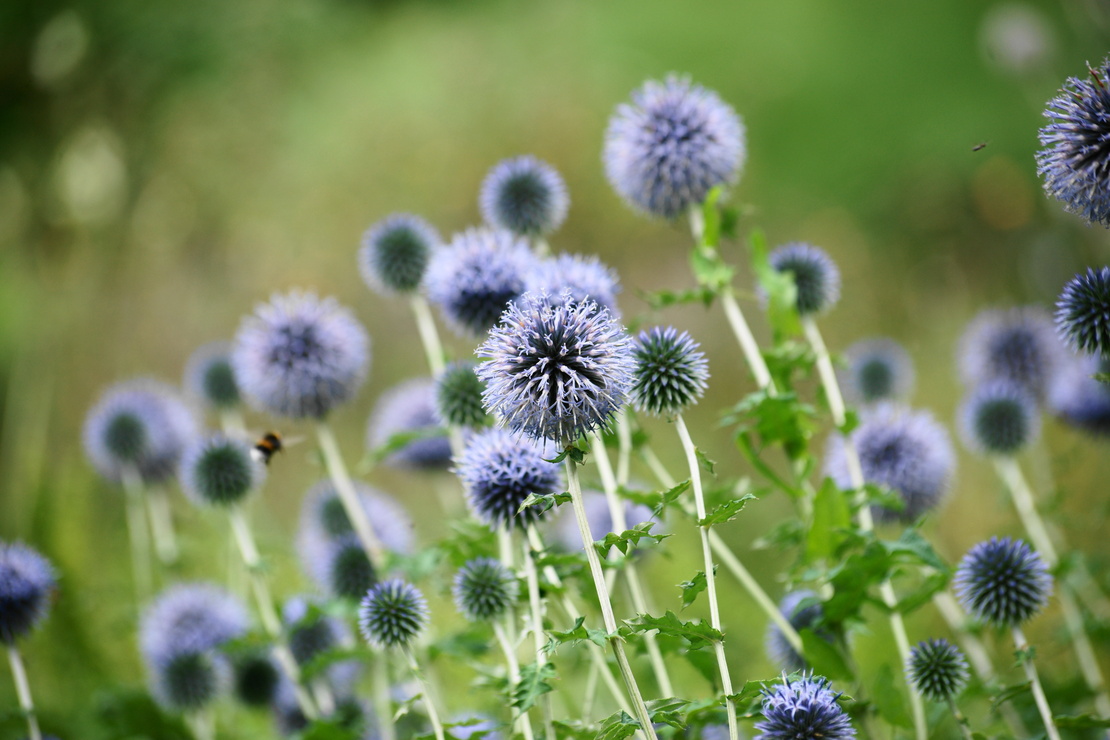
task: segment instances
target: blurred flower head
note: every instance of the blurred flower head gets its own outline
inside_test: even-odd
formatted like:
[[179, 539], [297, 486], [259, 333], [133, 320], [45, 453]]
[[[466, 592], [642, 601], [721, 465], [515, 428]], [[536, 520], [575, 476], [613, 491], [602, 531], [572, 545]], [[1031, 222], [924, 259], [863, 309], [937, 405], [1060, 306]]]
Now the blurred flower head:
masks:
[[779, 272], [788, 272], [792, 274], [796, 288], [796, 306], [798, 313], [804, 316], [822, 313], [832, 308], [840, 298], [840, 275], [837, 266], [824, 250], [809, 244], [800, 242], [792, 242], [777, 247], [768, 254], [770, 266]]
[[249, 707], [264, 707], [274, 701], [282, 676], [281, 671], [272, 654], [265, 648], [243, 652], [232, 659], [233, 683], [233, 693], [240, 702]]
[[1011, 627], [1019, 625], [1036, 615], [1046, 604], [1053, 588], [1052, 578], [1043, 559], [1022, 540], [992, 537], [989, 541], [978, 543], [962, 559], [955, 574], [954, 585], [957, 596], [963, 607], [975, 618], [998, 627]]
[[652, 327], [640, 333], [635, 342], [634, 351], [636, 361], [632, 394], [637, 408], [648, 413], [670, 416], [679, 414], [699, 399], [707, 387], [708, 363], [698, 344], [684, 331], [680, 333], [672, 327]]
[[1008, 2], [992, 5], [984, 17], [980, 31], [980, 43], [987, 60], [1001, 71], [1016, 75], [1025, 75], [1042, 69], [1054, 56], [1056, 41], [1049, 21], [1042, 11], [1032, 5], [1016, 2]]
[[456, 461], [456, 471], [478, 516], [490, 526], [523, 527], [538, 520], [541, 515], [539, 507], [529, 507], [517, 514], [524, 500], [531, 494], [547, 494], [564, 490], [559, 466], [545, 460], [540, 449], [531, 441], [500, 429], [487, 429], [478, 432], [469, 438], [460, 459]]
[[565, 219], [569, 205], [569, 199], [564, 181], [557, 171], [548, 164], [529, 154], [501, 161], [489, 172], [482, 185], [479, 200], [480, 209], [486, 222], [496, 228], [504, 229], [522, 236], [541, 236], [555, 231]]
[[245, 634], [248, 626], [247, 610], [240, 600], [216, 585], [205, 583], [185, 583], [172, 586], [163, 591], [143, 612], [140, 625], [140, 646], [144, 656], [155, 657], [173, 650], [203, 651], [218, 647]]
[[232, 344], [226, 341], [218, 341], [203, 345], [192, 354], [186, 365], [184, 375], [184, 386], [191, 396], [201, 401], [209, 407], [218, 410], [228, 409], [239, 405], [242, 399], [231, 363]]
[[1007, 309], [982, 311], [970, 322], [960, 341], [959, 364], [963, 382], [971, 387], [989, 380], [1001, 378], [1022, 385], [1039, 400], [1043, 398], [1049, 381], [1065, 357], [1064, 349], [1055, 332], [1050, 314], [1040, 307], [1030, 306]]
[[250, 493], [258, 488], [265, 478], [265, 466], [253, 457], [251, 447], [245, 442], [218, 433], [204, 437], [197, 437], [187, 445], [182, 456], [179, 477], [183, 491], [196, 505], [232, 506], [244, 500]]
[[[432, 378], [415, 378], [400, 383], [384, 391], [377, 401], [369, 419], [366, 436], [368, 449], [375, 450], [387, 444], [392, 436], [398, 434], [433, 431], [443, 426], [436, 412], [436, 384]], [[383, 461], [386, 465], [409, 470], [443, 470], [449, 465], [451, 457], [450, 443], [445, 433], [411, 440], [389, 454]]]
[[1039, 432], [1040, 418], [1035, 400], [1024, 388], [1005, 380], [995, 380], [984, 383], [966, 395], [959, 410], [961, 436], [968, 448], [979, 454], [1010, 456], [1015, 455], [1034, 441]]
[[57, 579], [54, 569], [48, 560], [35, 550], [23, 544], [0, 542], [0, 642], [11, 644], [30, 631], [45, 617], [49, 607], [50, 597], [57, 587]]
[[422, 218], [409, 214], [393, 214], [370, 227], [362, 238], [362, 245], [358, 252], [358, 264], [363, 279], [370, 288], [383, 295], [406, 294], [415, 293], [420, 286], [432, 255], [441, 245], [441, 238], [435, 228]]
[[857, 404], [868, 404], [886, 401], [904, 401], [908, 399], [913, 389], [915, 378], [912, 360], [904, 348], [893, 339], [875, 338], [854, 343], [845, 352], [846, 367], [838, 373], [845, 397], [849, 402]]
[[[386, 549], [400, 553], [410, 553], [413, 549], [413, 521], [405, 509], [396, 499], [361, 481], [353, 481], [360, 502], [375, 534]], [[326, 540], [335, 539], [354, 533], [353, 526], [331, 480], [322, 478], [305, 493], [299, 521], [298, 541], [314, 538]]]
[[[813, 629], [823, 616], [823, 608], [820, 599], [816, 593], [807, 589], [801, 589], [785, 595], [780, 602], [779, 609], [782, 615], [795, 630]], [[796, 651], [775, 622], [771, 622], [768, 626], [765, 643], [768, 655], [774, 664], [785, 672], [802, 671], [809, 667], [805, 658]], [[834, 637], [826, 631], [822, 630], [815, 633], [830, 644]]]
[[201, 650], [173, 647], [166, 652], [153, 657], [148, 661], [151, 683], [151, 692], [158, 703], [169, 710], [187, 712], [199, 710], [214, 702], [232, 687], [232, 669], [227, 657], [211, 649]]
[[1096, 379], [1095, 374], [1110, 372], [1110, 361], [1090, 355], [1071, 357], [1053, 378], [1049, 387], [1047, 405], [1051, 412], [1067, 424], [1092, 434], [1101, 436], [1110, 435], [1110, 386]]
[[456, 361], [448, 365], [435, 381], [435, 410], [439, 418], [449, 425], [464, 428], [479, 428], [486, 424], [488, 417], [483, 406], [482, 397], [484, 386], [476, 373], [476, 363], [469, 361]]
[[452, 592], [456, 606], [466, 619], [473, 621], [490, 621], [500, 618], [517, 599], [519, 588], [515, 575], [498, 560], [483, 557], [467, 561], [454, 578]]
[[616, 271], [602, 263], [597, 257], [566, 254], [561, 254], [555, 257], [540, 260], [528, 279], [526, 291], [535, 295], [545, 295], [553, 302], [569, 302], [576, 304], [591, 300], [609, 311], [614, 316], [620, 316], [616, 298], [621, 289]]
[[1065, 286], [1056, 304], [1056, 325], [1061, 337], [1074, 349], [1083, 353], [1102, 356], [1110, 356], [1110, 267], [1102, 267], [1097, 270], [1090, 268], [1071, 279]]

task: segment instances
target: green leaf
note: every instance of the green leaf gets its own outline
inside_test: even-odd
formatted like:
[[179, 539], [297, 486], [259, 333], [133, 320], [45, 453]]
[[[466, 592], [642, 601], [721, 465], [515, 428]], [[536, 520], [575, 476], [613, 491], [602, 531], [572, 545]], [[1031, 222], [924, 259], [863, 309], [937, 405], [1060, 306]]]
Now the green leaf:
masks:
[[803, 652], [806, 659], [816, 673], [823, 675], [832, 680], [850, 680], [854, 675], [841, 653], [834, 644], [810, 629], [803, 629], [798, 631], [803, 643]]
[[806, 559], [812, 561], [832, 557], [844, 539], [843, 531], [851, 527], [851, 512], [844, 493], [832, 480], [825, 478], [814, 499], [812, 524], [806, 540]]
[[662, 634], [676, 637], [686, 640], [692, 649], [703, 647], [708, 647], [723, 639], [722, 633], [714, 629], [707, 623], [701, 620], [685, 622], [679, 619], [673, 612], [668, 610], [661, 618], [639, 613], [634, 619], [625, 622], [625, 626], [621, 627], [619, 631], [624, 636], [657, 630]]
[[179, 716], [172, 716], [163, 711], [154, 701], [147, 692], [130, 689], [114, 689], [109, 692], [98, 693], [95, 699], [95, 712], [98, 723], [108, 732], [110, 737], [129, 738], [157, 738], [161, 740], [191, 740], [193, 736], [187, 729]]
[[[707, 580], [705, 571], [698, 571], [692, 579], [678, 584], [678, 587], [682, 589], [682, 596], [683, 610], [694, 602], [698, 595], [707, 588]], [[717, 566], [714, 564], [714, 574], [717, 570]]]
[[[780, 683], [784, 679], [776, 678], [764, 680], [751, 680], [746, 682], [739, 691], [730, 696], [736, 707], [739, 714], [746, 717], [751, 717], [760, 713], [764, 690]], [[787, 681], [792, 680], [800, 674], [793, 673], [785, 677]]]
[[604, 648], [609, 640], [610, 635], [603, 630], [584, 628], [585, 618], [580, 616], [576, 620], [571, 629], [566, 631], [557, 631], [553, 630], [549, 632], [550, 638], [543, 650], [549, 654], [554, 654], [560, 646], [569, 643], [573, 646], [583, 641], [588, 640]]
[[717, 185], [710, 189], [701, 205], [701, 211], [703, 226], [701, 244], [710, 247], [715, 247], [719, 244], [720, 230], [720, 211], [718, 205], [723, 194], [723, 186]]
[[702, 469], [703, 469], [711, 475], [715, 475], [715, 470], [716, 462], [710, 458], [699, 448], [695, 448], [695, 455]]
[[592, 727], [584, 725], [581, 721], [576, 720], [567, 722], [556, 720], [552, 723], [556, 731], [556, 736], [562, 740], [593, 740], [596, 736], [596, 732]]
[[523, 501], [518, 509], [517, 514], [532, 506], [539, 507], [539, 513], [543, 513], [548, 511], [553, 508], [572, 501], [571, 493], [567, 492], [560, 492], [558, 493], [542, 494], [530, 493]]
[[1110, 717], [1101, 717], [1089, 713], [1080, 715], [1057, 715], [1052, 718], [1057, 728], [1076, 729], [1094, 729], [1110, 728]]
[[794, 518], [784, 521], [773, 527], [764, 535], [754, 540], [751, 544], [752, 549], [765, 549], [776, 547], [784, 549], [801, 545], [806, 535], [803, 522]]
[[752, 232], [749, 238], [753, 266], [758, 283], [767, 297], [767, 309], [769, 322], [776, 338], [800, 335], [802, 330], [797, 310], [797, 290], [793, 273], [776, 271], [771, 265], [768, 256], [769, 252], [766, 240], [762, 232], [757, 230]]
[[1110, 373], [1102, 372], [1097, 372], [1091, 376], [1093, 379], [1102, 384], [1106, 384], [1110, 385]]
[[659, 492], [635, 491], [623, 488], [618, 491], [621, 496], [626, 499], [653, 509], [653, 518], [659, 518], [665, 509], [674, 506], [681, 496], [690, 486], [690, 480], [684, 480], [668, 490]]
[[1002, 705], [1031, 690], [1031, 683], [1028, 681], [1002, 688], [1000, 692], [991, 699], [991, 711], [996, 713]]
[[948, 566], [936, 552], [928, 541], [915, 529], [906, 529], [898, 540], [892, 542], [888, 541], [881, 541], [887, 550], [898, 562], [924, 565], [941, 572], [948, 572]]
[[631, 529], [619, 533], [609, 532], [604, 539], [593, 543], [602, 557], [606, 557], [611, 549], [615, 547], [623, 554], [627, 555], [631, 549], [637, 549], [641, 540], [645, 539], [657, 543], [673, 535], [670, 534], [654, 534], [649, 531], [657, 523], [653, 521], [638, 523]]
[[719, 667], [716, 658], [711, 652], [702, 650], [688, 650], [683, 653], [685, 658], [709, 685], [719, 688], [720, 682], [720, 676]]
[[730, 285], [735, 273], [735, 269], [724, 262], [715, 247], [703, 245], [695, 248], [691, 254], [690, 261], [693, 274], [699, 286], [715, 296]]
[[511, 705], [522, 713], [534, 706], [539, 696], [550, 692], [554, 689], [548, 681], [555, 679], [556, 673], [555, 666], [551, 663], [547, 662], [540, 664], [534, 662], [522, 666], [520, 672], [520, 679], [513, 689]]
[[752, 432], [758, 435], [762, 445], [780, 444], [792, 459], [804, 454], [814, 430], [816, 413], [812, 406], [801, 401], [793, 392], [771, 395], [766, 389], [748, 394], [739, 404], [726, 411], [724, 423], [737, 425], [737, 434]]
[[360, 662], [367, 662], [371, 654], [363, 648], [347, 648], [337, 647], [319, 653], [301, 669], [301, 675], [307, 681], [319, 676], [330, 667], [338, 663], [352, 660]]
[[757, 497], [752, 494], [745, 494], [739, 497], [731, 499], [719, 505], [707, 513], [706, 517], [698, 520], [697, 525], [701, 527], [705, 527], [723, 523], [730, 521], [736, 518], [743, 509], [748, 501], [757, 500]]
[[393, 721], [396, 722], [411, 712], [416, 703], [420, 702], [423, 698], [422, 693], [417, 693], [412, 695], [408, 698], [398, 703], [393, 716]]
[[876, 710], [887, 722], [900, 727], [908, 728], [912, 727], [912, 721], [905, 704], [904, 693], [896, 683], [890, 666], [884, 663], [880, 668], [874, 681], [872, 697]]
[[900, 600], [894, 610], [904, 614], [914, 611], [932, 600], [934, 595], [945, 588], [949, 581], [949, 574], [945, 572], [931, 574], [912, 592]]
[[622, 710], [604, 719], [600, 729], [595, 736], [596, 740], [622, 740], [634, 734], [640, 727], [640, 723]]
[[707, 307], [711, 306], [716, 294], [710, 289], [703, 287], [677, 291], [666, 290], [652, 291], [638, 291], [638, 295], [654, 310], [659, 310], [676, 305], [684, 305], [699, 303]]
[[345, 726], [342, 720], [321, 719], [312, 722], [309, 726], [296, 736], [300, 740], [359, 740], [363, 733], [359, 732], [358, 728]]

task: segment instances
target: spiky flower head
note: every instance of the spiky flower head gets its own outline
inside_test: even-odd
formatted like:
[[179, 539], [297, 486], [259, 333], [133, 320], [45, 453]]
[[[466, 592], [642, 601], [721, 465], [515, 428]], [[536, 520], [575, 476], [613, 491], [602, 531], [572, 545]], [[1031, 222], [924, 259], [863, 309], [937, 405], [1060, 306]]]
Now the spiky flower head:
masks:
[[459, 570], [454, 579], [452, 591], [455, 603], [460, 612], [470, 621], [491, 621], [500, 617], [516, 601], [519, 589], [517, 580], [513, 573], [499, 561], [491, 558], [477, 558], [469, 561]]
[[235, 657], [232, 662], [233, 676], [233, 691], [236, 698], [245, 705], [251, 707], [263, 707], [274, 701], [282, 676], [280, 669], [270, 651], [263, 649], [247, 651]]
[[1069, 359], [1061, 371], [1054, 376], [1049, 387], [1047, 404], [1053, 413], [1066, 423], [1092, 434], [1102, 436], [1110, 435], [1110, 386], [1097, 380], [1094, 376], [1098, 373], [1110, 373], [1110, 361], [1091, 355], [1084, 355]]
[[856, 404], [869, 404], [886, 401], [905, 401], [910, 395], [914, 386], [915, 376], [912, 360], [904, 348], [894, 340], [883, 338], [875, 338], [854, 343], [845, 352], [846, 367], [838, 373], [846, 400]]
[[1078, 274], [1066, 284], [1056, 304], [1056, 324], [1060, 335], [1067, 343], [1080, 352], [1102, 356], [1110, 356], [1110, 267], [1102, 267], [1096, 270], [1089, 267], [1085, 273]]
[[456, 472], [463, 483], [474, 510], [490, 526], [508, 526], [525, 527], [541, 518], [539, 507], [529, 507], [517, 514], [524, 500], [531, 494], [550, 494], [564, 489], [559, 465], [546, 461], [541, 450], [533, 442], [502, 429], [492, 428], [480, 431], [470, 437], [461, 456], [456, 462]]
[[199, 426], [195, 412], [170, 385], [154, 380], [141, 378], [118, 383], [106, 389], [86, 417], [83, 432], [83, 441], [86, 454], [99, 473], [109, 481], [119, 482], [127, 469], [135, 470], [148, 484], [168, 480], [175, 473], [184, 445], [199, 433]]
[[[816, 593], [807, 589], [801, 589], [785, 595], [780, 602], [779, 609], [784, 618], [799, 632], [804, 629], [813, 629], [823, 616], [823, 608], [820, 599]], [[802, 671], [809, 667], [804, 657], [796, 651], [775, 622], [771, 622], [767, 630], [765, 643], [768, 656], [783, 671]], [[815, 633], [828, 642], [832, 642], [834, 636], [825, 630], [820, 630]]]
[[[901, 497], [904, 506], [901, 512], [875, 507], [872, 512], [879, 518], [913, 521], [939, 504], [949, 488], [955, 465], [955, 454], [948, 433], [929, 412], [884, 404], [863, 415], [861, 424], [852, 432], [851, 438], [858, 453], [865, 482], [891, 488]], [[830, 441], [825, 460], [825, 471], [842, 489], [852, 488], [847, 461], [847, 453], [841, 437], [835, 436]]]
[[975, 618], [998, 627], [1013, 627], [1027, 621], [1043, 608], [1052, 592], [1053, 580], [1043, 559], [1022, 540], [992, 537], [989, 541], [978, 543], [964, 556], [955, 574], [954, 583], [957, 596], [965, 609]]
[[48, 610], [51, 595], [57, 587], [56, 573], [49, 561], [35, 550], [23, 544], [0, 542], [0, 642], [11, 644], [30, 631], [45, 617]]
[[245, 634], [248, 626], [247, 610], [241, 601], [220, 587], [205, 583], [187, 583], [172, 586], [161, 593], [143, 612], [140, 623], [140, 645], [143, 655], [153, 662], [160, 656], [176, 651], [204, 652], [220, 646]]
[[614, 317], [619, 315], [616, 296], [621, 290], [618, 276], [614, 270], [600, 262], [597, 257], [566, 254], [561, 254], [551, 258], [540, 260], [527, 281], [527, 292], [538, 295], [546, 295], [553, 301], [569, 301], [576, 304], [590, 299], [609, 311]]
[[1010, 456], [1018, 453], [1032, 442], [1039, 432], [1040, 418], [1035, 399], [1022, 387], [1005, 380], [997, 380], [984, 383], [965, 396], [959, 411], [961, 435], [967, 447], [978, 454]]
[[680, 333], [672, 327], [652, 327], [637, 336], [634, 348], [636, 362], [632, 395], [637, 408], [648, 413], [670, 416], [677, 415], [702, 396], [707, 386], [708, 363], [698, 344], [684, 331]]
[[822, 313], [832, 308], [840, 298], [840, 275], [837, 266], [824, 250], [810, 244], [799, 242], [791, 242], [775, 248], [768, 256], [769, 263], [776, 271], [792, 273], [796, 287], [796, 309], [802, 316]]
[[402, 647], [412, 642], [426, 625], [429, 618], [429, 610], [423, 594], [413, 585], [401, 579], [393, 579], [377, 585], [366, 594], [361, 603], [359, 611], [359, 624], [363, 637], [374, 647], [383, 648]]
[[228, 341], [217, 341], [203, 345], [194, 352], [187, 362], [184, 373], [184, 388], [194, 397], [202, 401], [208, 406], [217, 410], [229, 409], [239, 405], [242, 400], [230, 359], [232, 346]]
[[476, 352], [487, 361], [476, 370], [486, 386], [483, 398], [486, 409], [512, 430], [537, 440], [550, 440], [559, 445], [566, 445], [595, 430], [607, 428], [626, 401], [632, 383], [635, 358], [631, 340], [607, 310], [592, 302], [553, 305], [540, 296], [526, 295], [509, 306], [500, 323]]
[[934, 701], [943, 702], [958, 696], [966, 685], [969, 675], [967, 662], [960, 650], [943, 638], [936, 638], [920, 642], [911, 649], [906, 666], [906, 674], [911, 684], [924, 696]]
[[429, 265], [424, 281], [429, 300], [440, 308], [448, 322], [459, 335], [481, 337], [496, 324], [509, 303], [517, 299], [526, 290], [526, 281], [536, 264], [536, 258], [525, 241], [508, 231], [485, 228], [472, 228], [455, 235], [447, 247], [436, 252]]
[[1040, 142], [1045, 148], [1037, 153], [1038, 173], [1043, 176], [1046, 193], [1062, 202], [1065, 210], [1079, 216], [1088, 222], [1110, 226], [1110, 91], [1106, 88], [1110, 81], [1110, 59], [1095, 68], [1089, 68], [1091, 80], [1069, 77], [1059, 95], [1048, 102], [1044, 115], [1051, 122], [1039, 131]]
[[857, 737], [848, 716], [838, 704], [839, 694], [832, 691], [826, 678], [818, 676], [810, 676], [792, 682], [788, 680], [763, 690], [762, 719], [753, 726], [762, 733], [755, 740], [796, 740], [805, 739], [840, 740]]
[[483, 383], [476, 374], [476, 363], [468, 361], [456, 361], [448, 365], [435, 381], [435, 406], [437, 415], [448, 425], [464, 428], [475, 428], [484, 426], [488, 418], [482, 403]]
[[400, 213], [391, 215], [370, 227], [364, 234], [361, 247], [358, 252], [358, 265], [364, 281], [373, 290], [383, 295], [410, 294], [418, 290], [432, 255], [441, 245], [441, 238], [436, 229], [423, 219], [415, 215]]
[[992, 309], [981, 312], [969, 324], [960, 342], [959, 364], [964, 385], [974, 386], [989, 380], [1001, 378], [1022, 385], [1039, 400], [1044, 397], [1048, 383], [1065, 358], [1064, 348], [1056, 334], [1050, 314], [1036, 305], [1006, 309]]
[[[617, 531], [607, 497], [602, 492], [585, 490], [582, 498], [590, 533], [594, 541], [603, 540], [609, 533]], [[558, 544], [568, 551], [581, 551], [582, 541], [575, 516], [569, 507], [563, 507], [558, 516], [554, 533]], [[630, 528], [645, 522], [655, 521], [653, 510], [642, 504], [625, 501], [623, 505], [626, 526]], [[657, 521], [651, 532], [657, 534], [661, 531]]]
[[378, 575], [356, 534], [350, 533], [333, 537], [327, 537], [317, 530], [302, 530], [298, 539], [298, 552], [305, 570], [316, 584], [326, 593], [336, 598], [359, 599], [378, 582]]
[[353, 397], [365, 379], [370, 361], [369, 338], [361, 325], [349, 311], [332, 298], [321, 299], [311, 293], [292, 292], [272, 296], [269, 303], [257, 305], [254, 314], [243, 319], [234, 341], [232, 364], [241, 389], [250, 404], [261, 411], [284, 417], [322, 419], [332, 409]]
[[197, 437], [186, 447], [181, 460], [179, 477], [184, 493], [197, 505], [231, 506], [240, 502], [260, 486], [265, 477], [265, 466], [252, 456], [250, 447], [246, 442], [217, 433], [206, 437]]
[[299, 665], [305, 665], [321, 654], [339, 646], [348, 640], [350, 633], [343, 621], [314, 610], [312, 600], [298, 595], [287, 600], [282, 609], [282, 619], [286, 626], [289, 648]]
[[503, 229], [522, 236], [541, 236], [555, 231], [565, 219], [569, 205], [569, 199], [564, 181], [553, 167], [530, 154], [501, 161], [492, 168], [483, 182], [479, 198], [480, 209], [486, 222], [496, 228]]
[[[326, 478], [313, 485], [305, 494], [299, 519], [298, 542], [306, 539], [333, 540], [354, 533], [353, 526], [331, 480]], [[413, 522], [406, 510], [396, 499], [361, 481], [353, 481], [356, 492], [374, 532], [385, 548], [393, 552], [408, 553], [413, 549]]]
[[[433, 378], [415, 378], [400, 383], [384, 391], [377, 401], [369, 418], [366, 436], [366, 442], [368, 450], [376, 450], [386, 445], [394, 435], [412, 433], [432, 433], [441, 428], [442, 424], [435, 407], [436, 387]], [[443, 470], [449, 465], [451, 456], [450, 442], [445, 434], [439, 433], [432, 436], [423, 436], [409, 441], [389, 454], [382, 462], [387, 465], [408, 470]]]
[[167, 652], [148, 659], [147, 665], [151, 680], [151, 692], [160, 705], [172, 711], [196, 711], [211, 704], [230, 689], [232, 678], [232, 671], [228, 658], [214, 650], [198, 650], [174, 647]]
[[607, 177], [615, 190], [633, 209], [669, 219], [682, 215], [692, 206], [701, 204], [712, 187], [736, 183], [745, 158], [744, 127], [734, 110], [715, 93], [673, 74], [662, 81], [648, 81], [632, 94], [632, 103], [619, 105], [610, 120], [605, 139], [603, 159]]

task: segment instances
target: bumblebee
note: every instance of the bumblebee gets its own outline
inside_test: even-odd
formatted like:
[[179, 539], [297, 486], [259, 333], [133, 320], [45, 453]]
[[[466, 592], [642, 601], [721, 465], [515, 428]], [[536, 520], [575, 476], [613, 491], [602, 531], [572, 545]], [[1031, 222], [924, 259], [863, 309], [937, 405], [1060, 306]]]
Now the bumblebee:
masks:
[[256, 461], [269, 465], [274, 454], [283, 450], [284, 447], [281, 435], [273, 430], [263, 435], [254, 446], [251, 451], [251, 455]]

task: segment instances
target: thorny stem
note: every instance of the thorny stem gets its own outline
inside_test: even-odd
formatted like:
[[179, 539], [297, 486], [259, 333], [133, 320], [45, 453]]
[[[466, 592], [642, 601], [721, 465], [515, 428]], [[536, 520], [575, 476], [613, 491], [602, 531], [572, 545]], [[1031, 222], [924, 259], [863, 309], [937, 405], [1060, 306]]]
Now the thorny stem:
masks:
[[42, 740], [42, 736], [35, 711], [33, 700], [25, 667], [17, 647], [14, 642], [7, 645], [9, 662], [17, 692], [19, 704], [27, 722], [30, 740]]
[[[540, 598], [537, 571], [532, 552], [526, 541], [523, 547], [525, 575], [528, 589], [530, 617], [534, 646], [534, 651], [537, 669], [542, 668], [548, 662], [545, 650], [542, 603]], [[548, 738], [554, 738], [553, 714], [550, 694], [543, 694], [538, 700], [541, 706], [545, 732]]]
[[329, 424], [322, 420], [317, 425], [317, 434], [323, 454], [326, 467], [345, 511], [375, 571], [381, 573], [385, 573], [385, 552], [380, 540], [376, 534], [363, 507], [339, 450], [337, 442]]
[[[1035, 702], [1045, 727], [1046, 732], [1050, 740], [1060, 740], [1060, 736], [1052, 717], [1052, 713], [1039, 678], [1032, 656], [1025, 654], [1020, 661], [1030, 683]], [[1028, 651], [1029, 645], [1020, 627], [1016, 625], [1011, 628], [1016, 650], [1022, 653]]]
[[127, 521], [130, 544], [132, 566], [137, 605], [143, 602], [151, 595], [153, 579], [150, 558], [150, 543], [143, 503], [144, 487], [138, 471], [132, 467], [125, 467], [121, 472], [121, 480], [125, 490]]
[[401, 651], [406, 659], [408, 665], [414, 676], [420, 684], [425, 706], [436, 740], [445, 740], [444, 730], [430, 690], [430, 686], [415, 657], [410, 648], [402, 646]]

